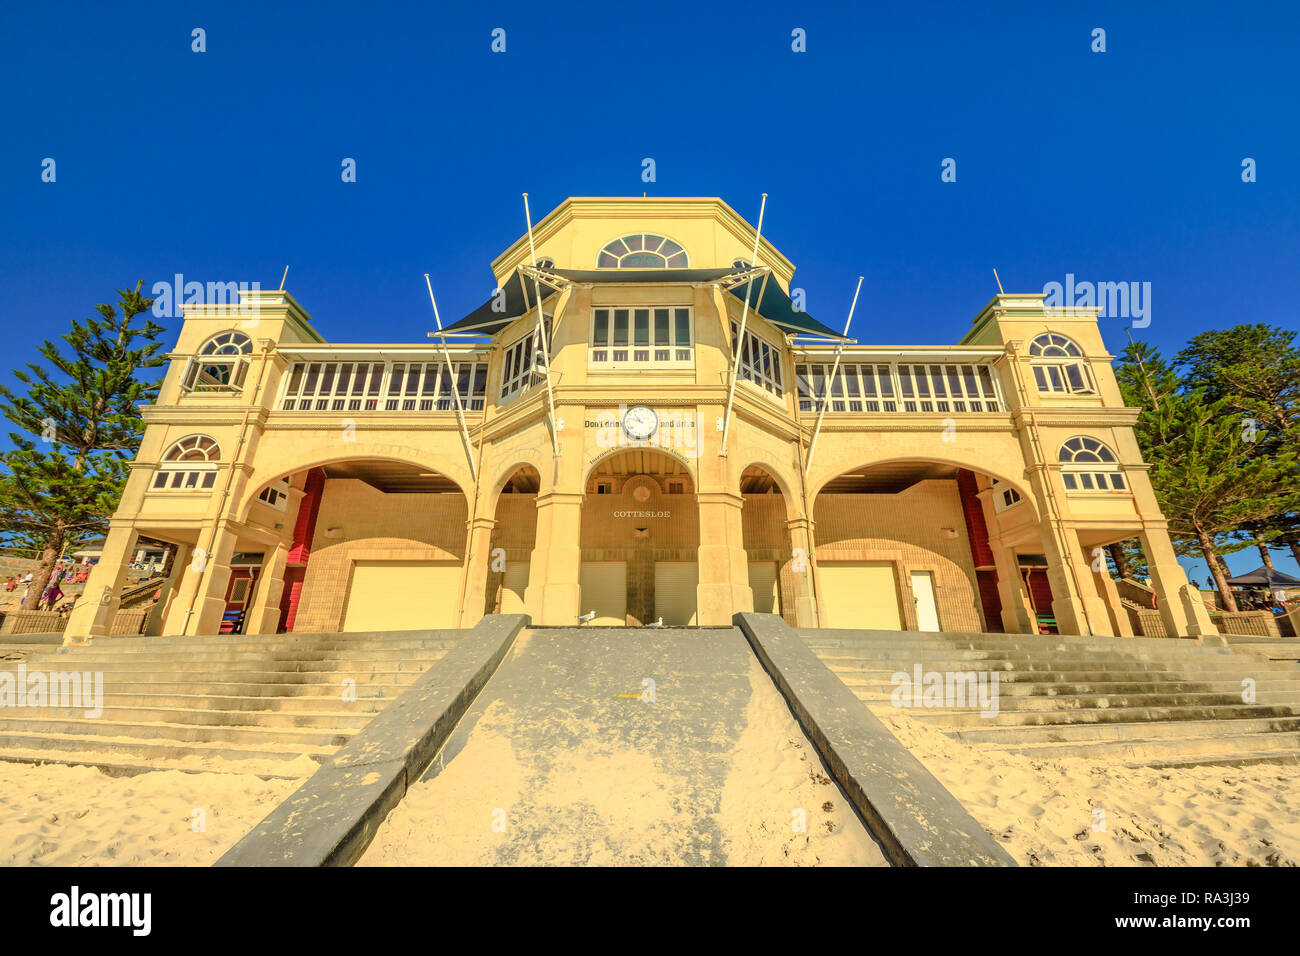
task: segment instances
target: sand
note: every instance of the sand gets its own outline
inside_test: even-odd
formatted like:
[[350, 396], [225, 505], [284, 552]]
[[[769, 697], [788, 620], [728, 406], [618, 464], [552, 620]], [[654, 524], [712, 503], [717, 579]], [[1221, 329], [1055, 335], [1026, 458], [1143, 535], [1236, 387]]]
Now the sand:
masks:
[[892, 731], [1020, 864], [1038, 866], [1218, 866], [1267, 865], [1294, 866], [1300, 863], [1300, 765], [1260, 763], [1239, 767], [1195, 767], [1175, 769], [1130, 768], [1083, 758], [1037, 758], [1011, 753], [979, 749], [952, 739], [908, 714], [880, 714]]
[[435, 774], [418, 782], [388, 817], [359, 865], [668, 865], [724, 863], [729, 866], [808, 865], [885, 865], [884, 855], [832, 780], [759, 663], [753, 661], [745, 723], [720, 786], [664, 768], [652, 755], [587, 734], [581, 747], [560, 749], [540, 764], [513, 749], [515, 715], [504, 701], [495, 700], [469, 734], [464, 747]]
[[250, 774], [150, 772], [128, 777], [111, 777], [94, 768], [0, 762], [0, 866], [162, 865], [210, 865], [300, 784], [298, 780], [265, 780]]

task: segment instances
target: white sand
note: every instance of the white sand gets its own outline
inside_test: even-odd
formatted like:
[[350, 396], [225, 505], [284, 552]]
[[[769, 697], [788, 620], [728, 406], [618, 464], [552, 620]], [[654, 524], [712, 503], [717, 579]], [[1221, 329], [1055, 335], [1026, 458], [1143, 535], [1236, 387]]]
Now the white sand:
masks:
[[251, 774], [150, 772], [128, 777], [111, 777], [94, 768], [0, 762], [0, 865], [82, 866], [87, 865], [210, 865], [299, 785], [297, 780], [264, 780]]
[[1300, 865], [1300, 765], [1260, 763], [1241, 767], [1196, 767], [1177, 769], [1128, 768], [1085, 758], [1034, 758], [1006, 752], [982, 750], [954, 740], [905, 713], [878, 714], [910, 750], [1021, 865], [1130, 866]]
[[[685, 862], [713, 863], [715, 844], [727, 865], [884, 865], [885, 857], [823, 767], [771, 681], [754, 660], [746, 727], [737, 743], [714, 811], [702, 805], [710, 799], [691, 796], [691, 781], [660, 766], [650, 755], [603, 742], [595, 732], [583, 748], [562, 751], [534, 788], [533, 767], [512, 748], [510, 709], [499, 700], [490, 704], [463, 747], [434, 778], [417, 783], [385, 821], [359, 865], [679, 865]], [[796, 810], [802, 811], [802, 830], [795, 831]]]

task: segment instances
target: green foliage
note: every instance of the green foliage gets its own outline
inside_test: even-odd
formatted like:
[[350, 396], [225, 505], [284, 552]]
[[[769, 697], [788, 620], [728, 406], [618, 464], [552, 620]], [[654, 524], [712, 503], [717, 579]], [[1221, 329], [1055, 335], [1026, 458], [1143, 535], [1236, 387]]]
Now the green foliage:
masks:
[[31, 363], [14, 374], [28, 389], [24, 396], [0, 384], [0, 413], [20, 430], [9, 433], [15, 449], [0, 455], [0, 541], [11, 546], [40, 548], [44, 554], [25, 607], [34, 606], [62, 549], [104, 532], [120, 498], [132, 457], [144, 430], [138, 406], [155, 400], [161, 380], [140, 380], [140, 371], [162, 366], [166, 361], [159, 336], [166, 330], [147, 316], [153, 300], [139, 294], [143, 281], [132, 290], [118, 290], [120, 306], [98, 305], [99, 317], [75, 321], [61, 344], [46, 340], [38, 350], [49, 366]]

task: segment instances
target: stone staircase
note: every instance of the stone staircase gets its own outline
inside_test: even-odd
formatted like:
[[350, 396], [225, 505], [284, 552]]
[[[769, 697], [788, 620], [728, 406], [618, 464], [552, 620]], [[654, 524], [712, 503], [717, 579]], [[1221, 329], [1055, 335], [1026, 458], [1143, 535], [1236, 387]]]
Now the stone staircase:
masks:
[[[998, 714], [982, 717], [978, 707], [912, 707], [906, 713], [939, 729], [950, 737], [982, 748], [1043, 757], [1084, 757], [1136, 766], [1178, 766], [1300, 761], [1300, 665], [1237, 652], [1228, 646], [1177, 639], [1076, 637], [966, 633], [932, 633], [806, 629], [799, 632], [812, 651], [877, 715], [893, 714], [891, 675], [901, 671], [911, 675], [919, 662], [923, 672], [996, 672], [998, 676]], [[1255, 700], [1243, 701], [1243, 679], [1255, 680]]]
[[16, 674], [20, 662], [29, 672], [98, 672], [103, 674], [103, 712], [97, 717], [87, 716], [84, 707], [0, 707], [0, 760], [87, 764], [122, 773], [161, 769], [256, 773], [262, 776], [301, 777], [309, 774], [453, 646], [464, 632], [451, 630], [344, 634], [303, 634], [101, 638], [82, 648], [29, 647], [5, 654], [0, 644], [0, 671]]

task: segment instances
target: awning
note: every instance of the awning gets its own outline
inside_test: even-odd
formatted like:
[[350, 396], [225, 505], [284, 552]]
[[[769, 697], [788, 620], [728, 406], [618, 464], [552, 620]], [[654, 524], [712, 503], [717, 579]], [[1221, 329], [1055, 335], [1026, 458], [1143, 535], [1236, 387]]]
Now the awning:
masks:
[[[493, 335], [535, 307], [532, 279], [523, 284], [517, 270], [506, 283], [503, 310], [492, 308], [499, 301], [495, 295], [473, 312], [448, 327], [444, 331]], [[712, 269], [579, 270], [555, 269], [553, 275], [571, 282], [598, 284], [713, 282], [732, 274], [732, 268]], [[754, 280], [755, 286], [749, 305], [765, 319], [787, 332], [844, 340], [842, 335], [822, 324], [807, 313], [796, 309], [791, 299], [774, 279], [768, 280], [761, 302], [757, 301], [762, 277]], [[560, 284], [549, 284], [542, 279], [543, 301], [560, 288]], [[748, 282], [728, 290], [744, 302]]]
[[[525, 287], [518, 270], [509, 278], [504, 288], [504, 301], [499, 305], [500, 300], [495, 294], [477, 309], [443, 330], [449, 332], [471, 333], [492, 336], [523, 315], [536, 309], [533, 280], [529, 279]], [[543, 301], [558, 290], [559, 286], [540, 280], [540, 287]]]
[[1277, 588], [1300, 587], [1300, 579], [1296, 578], [1273, 569], [1262, 566], [1254, 571], [1228, 579], [1227, 583], [1232, 586]]
[[807, 313], [796, 309], [790, 297], [773, 278], [768, 280], [760, 302], [756, 301], [764, 281], [760, 277], [730, 289], [731, 294], [744, 301], [748, 285], [754, 285], [749, 304], [765, 319], [787, 332], [843, 340], [847, 338], [824, 325]]

